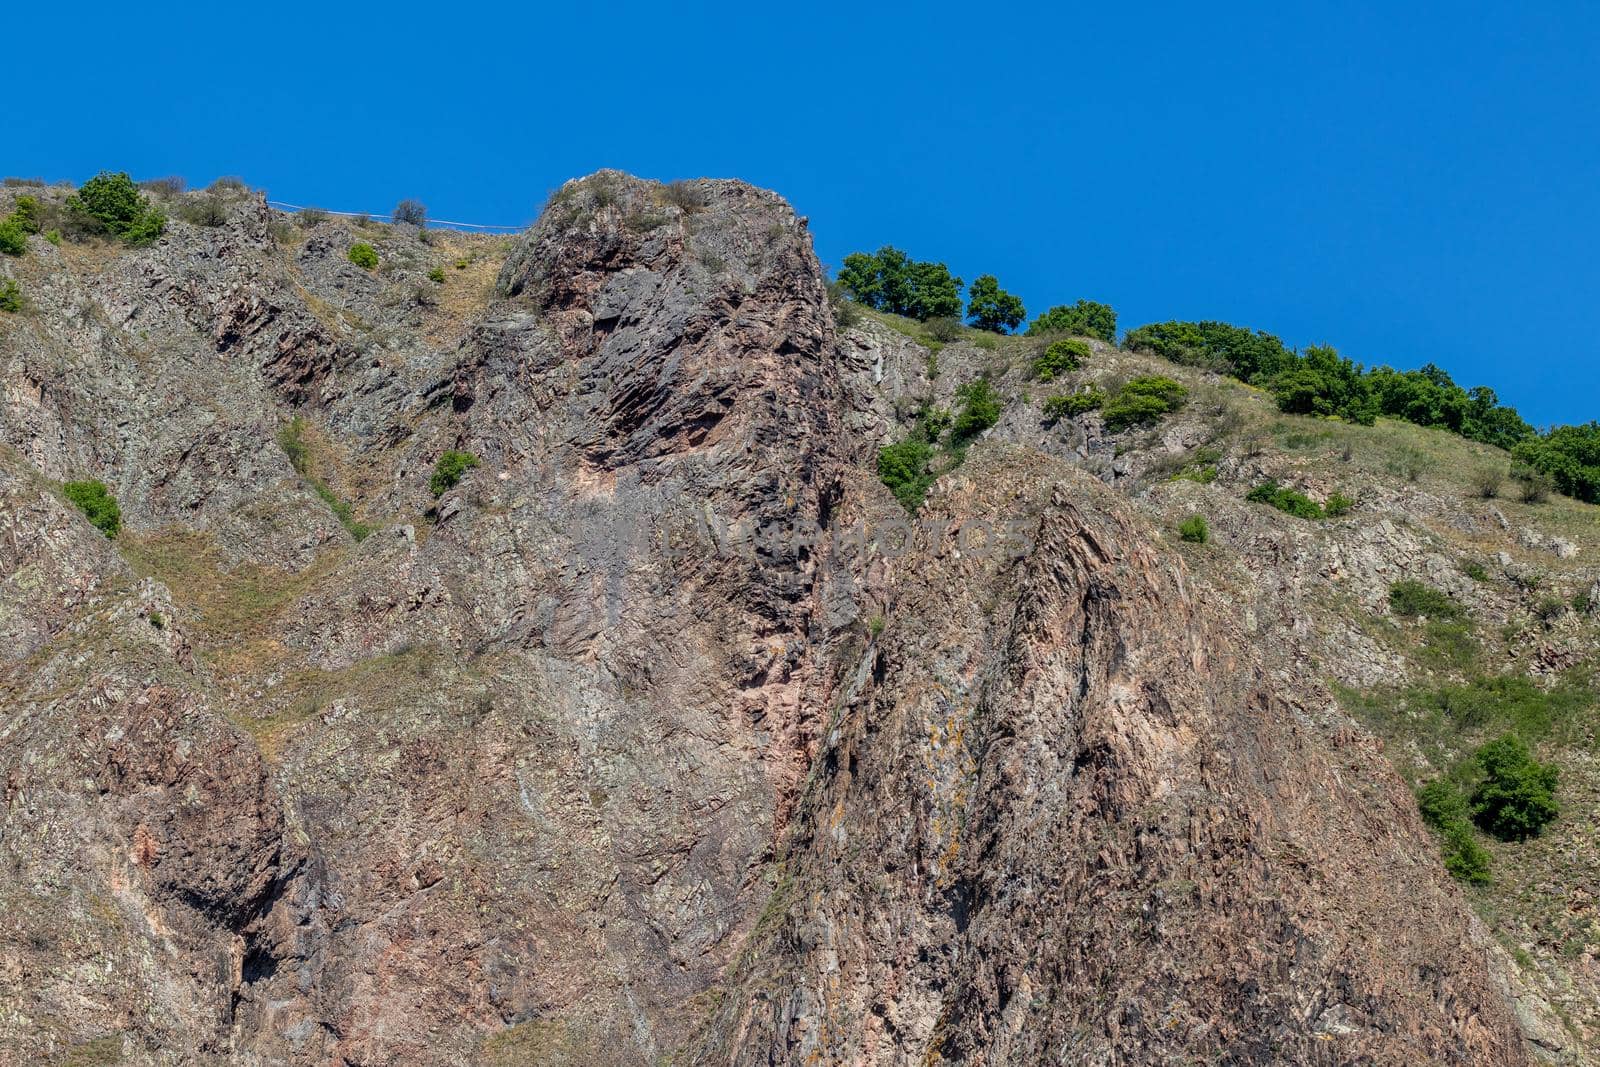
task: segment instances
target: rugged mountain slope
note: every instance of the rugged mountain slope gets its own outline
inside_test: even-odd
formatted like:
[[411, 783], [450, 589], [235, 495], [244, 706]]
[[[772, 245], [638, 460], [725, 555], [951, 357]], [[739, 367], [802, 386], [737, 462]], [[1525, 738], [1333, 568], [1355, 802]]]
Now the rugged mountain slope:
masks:
[[[148, 250], [32, 243], [4, 267], [22, 280], [31, 306], [0, 320], [3, 696], [0, 724], [0, 1045], [10, 1058], [146, 1062], [347, 1063], [1526, 1062], [1506, 956], [1485, 936], [1376, 742], [1338, 710], [1320, 679], [1400, 671], [1405, 656], [1375, 647], [1349, 672], [1318, 666], [1346, 634], [1324, 618], [1280, 623], [1311, 590], [1291, 533], [1250, 540], [1247, 511], [1230, 555], [1182, 560], [1154, 522], [1175, 506], [1145, 468], [1214, 434], [1201, 409], [1132, 452], [1089, 420], [1048, 427], [1007, 351], [952, 345], [935, 379], [925, 349], [874, 324], [837, 332], [803, 221], [775, 196], [729, 181], [662, 187], [608, 172], [563, 187], [532, 231], [512, 241], [282, 217], [240, 194], [218, 228], [177, 223]], [[899, 507], [871, 473], [876, 448], [982, 363], [1007, 390], [1006, 418], [937, 489], [908, 549]], [[1382, 571], [1412, 566], [1412, 541], [1360, 518], [1357, 596], [1382, 598]], [[59, 481], [100, 476], [121, 501], [127, 528], [108, 542], [58, 496]], [[444, 448], [469, 448], [483, 464], [435, 502], [427, 473]], [[1010, 536], [954, 542], [953, 527], [975, 518]], [[344, 257], [357, 238], [380, 250], [374, 273]], [[1239, 449], [1240, 478], [1273, 458]]]

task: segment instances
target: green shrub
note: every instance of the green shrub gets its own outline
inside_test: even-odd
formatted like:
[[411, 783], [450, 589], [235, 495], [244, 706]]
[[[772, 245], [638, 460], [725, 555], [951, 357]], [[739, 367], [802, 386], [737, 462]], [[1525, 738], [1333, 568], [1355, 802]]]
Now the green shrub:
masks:
[[1545, 596], [1538, 601], [1533, 610], [1533, 614], [1539, 621], [1548, 625], [1562, 617], [1567, 611], [1569, 606], [1567, 602], [1556, 596]]
[[877, 461], [877, 470], [880, 478], [907, 511], [914, 512], [921, 504], [934, 479], [930, 469], [934, 453], [933, 446], [918, 433], [899, 442], [880, 448]]
[[25, 234], [39, 234], [42, 226], [42, 210], [40, 202], [36, 197], [26, 195], [17, 197], [16, 206], [9, 217]]
[[66, 200], [67, 212], [76, 218], [85, 230], [104, 232], [130, 245], [138, 246], [152, 242], [164, 232], [165, 218], [138, 189], [126, 173], [103, 172], [88, 181]]
[[1468, 561], [1463, 565], [1462, 570], [1465, 575], [1475, 581], [1481, 582], [1485, 582], [1489, 580], [1488, 572], [1481, 562], [1474, 561]]
[[104, 483], [96, 480], [66, 482], [63, 487], [64, 495], [84, 513], [92, 524], [109, 538], [115, 538], [121, 527], [120, 508]]
[[1034, 362], [1032, 367], [1034, 375], [1041, 381], [1050, 382], [1058, 376], [1077, 369], [1091, 356], [1091, 350], [1086, 343], [1080, 340], [1069, 338], [1052, 342]]
[[970, 287], [967, 318], [976, 328], [994, 333], [1003, 333], [1013, 329], [1025, 319], [1025, 308], [1020, 298], [1001, 289], [994, 275], [985, 274], [976, 278]]
[[0, 221], [0, 253], [13, 256], [21, 256], [27, 251], [27, 234], [13, 218], [9, 217]]
[[1198, 514], [1193, 514], [1181, 522], [1178, 528], [1180, 539], [1186, 542], [1202, 544], [1207, 543], [1209, 539], [1209, 527], [1204, 517]]
[[444, 284], [446, 276], [443, 267], [439, 266], [435, 266], [429, 270], [427, 276], [430, 281], [439, 284]]
[[1335, 490], [1327, 498], [1323, 507], [1327, 517], [1340, 517], [1349, 513], [1355, 505], [1355, 501], [1341, 492]]
[[1442, 842], [1445, 868], [1453, 877], [1470, 884], [1484, 885], [1490, 881], [1491, 855], [1474, 837], [1469, 819], [1467, 800], [1458, 786], [1443, 777], [1425, 784], [1417, 793], [1419, 810], [1425, 823], [1440, 834]]
[[1539, 834], [1543, 827], [1560, 813], [1554, 794], [1559, 780], [1555, 765], [1540, 763], [1533, 758], [1525, 742], [1515, 734], [1507, 734], [1482, 746], [1473, 757], [1484, 775], [1471, 796], [1471, 809], [1474, 820], [1488, 832], [1501, 839], [1520, 841]]
[[349, 261], [363, 269], [372, 270], [378, 266], [379, 258], [377, 251], [369, 244], [362, 241], [352, 244], [348, 252]]
[[1398, 616], [1412, 618], [1421, 616], [1443, 619], [1455, 619], [1464, 615], [1461, 606], [1446, 594], [1419, 581], [1408, 579], [1392, 584], [1389, 596], [1391, 610]]
[[53, 245], [57, 246], [61, 245], [62, 237], [60, 230], [56, 229], [51, 229], [44, 234], [44, 239]]
[[1281, 486], [1273, 479], [1254, 486], [1246, 495], [1245, 499], [1250, 502], [1264, 503], [1288, 514], [1305, 519], [1321, 519], [1326, 515], [1322, 507], [1299, 491]]
[[1031, 335], [1056, 332], [1096, 338], [1108, 342], [1115, 340], [1117, 317], [1114, 310], [1106, 304], [1081, 299], [1071, 305], [1056, 305], [1035, 319], [1026, 332]]
[[1466, 797], [1455, 783], [1445, 778], [1436, 778], [1419, 789], [1417, 795], [1419, 811], [1425, 823], [1431, 828], [1442, 832], [1452, 825], [1467, 822], [1469, 813]]
[[957, 341], [963, 336], [964, 330], [960, 320], [952, 316], [941, 316], [927, 320], [923, 327], [927, 336], [938, 342], [947, 343]]
[[959, 317], [962, 309], [960, 294], [962, 279], [951, 275], [945, 264], [912, 260], [903, 252], [891, 246], [885, 246], [872, 254], [854, 253], [846, 257], [838, 273], [838, 281], [846, 294], [858, 303], [873, 309], [925, 321], [933, 317]]
[[1058, 394], [1047, 399], [1043, 406], [1043, 413], [1046, 419], [1053, 422], [1063, 417], [1071, 417], [1102, 408], [1106, 401], [1106, 394], [1096, 386], [1068, 394]]
[[960, 447], [991, 427], [998, 421], [1001, 409], [999, 397], [986, 379], [979, 378], [958, 388], [955, 394], [960, 404], [951, 427], [952, 443]]
[[1475, 838], [1470, 825], [1463, 822], [1450, 826], [1443, 834], [1444, 860], [1446, 871], [1459, 880], [1474, 885], [1487, 885], [1491, 880], [1491, 855]]
[[1188, 390], [1180, 383], [1165, 376], [1142, 376], [1130, 380], [1104, 404], [1103, 415], [1107, 428], [1116, 433], [1134, 426], [1149, 424], [1182, 407], [1187, 398]]
[[458, 484], [467, 471], [480, 465], [479, 458], [469, 452], [453, 450], [448, 450], [439, 457], [429, 483], [430, 491], [437, 498]]
[[19, 283], [13, 279], [2, 279], [0, 283], [0, 310], [9, 313], [18, 313], [23, 309], [24, 303], [21, 289]]

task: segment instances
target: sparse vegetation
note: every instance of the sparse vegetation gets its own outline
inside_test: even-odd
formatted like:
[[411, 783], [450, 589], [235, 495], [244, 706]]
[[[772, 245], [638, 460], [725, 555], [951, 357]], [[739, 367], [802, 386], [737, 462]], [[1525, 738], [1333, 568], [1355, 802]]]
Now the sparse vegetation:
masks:
[[1172, 475], [1172, 480], [1187, 480], [1203, 485], [1212, 484], [1220, 474], [1217, 465], [1222, 457], [1221, 450], [1208, 446], [1196, 450], [1193, 456], [1176, 472]]
[[358, 242], [351, 245], [348, 254], [349, 261], [362, 269], [371, 270], [377, 267], [379, 263], [379, 255], [372, 245], [364, 242]]
[[693, 182], [679, 179], [668, 183], [661, 188], [660, 195], [662, 202], [678, 209], [686, 215], [693, 215], [703, 210], [707, 203], [705, 192]]
[[299, 210], [296, 214], [296, 220], [301, 226], [309, 229], [328, 220], [329, 216], [328, 212], [320, 208], [314, 207], [307, 207]]
[[182, 195], [187, 187], [186, 179], [180, 176], [167, 176], [142, 181], [138, 183], [140, 189], [164, 199], [173, 199]]
[[180, 219], [193, 225], [205, 227], [219, 227], [225, 224], [227, 220], [226, 204], [216, 195], [207, 194], [187, 200], [178, 206], [176, 213]]
[[293, 468], [329, 508], [355, 541], [360, 542], [372, 532], [373, 527], [357, 519], [352, 504], [338, 497], [317, 474], [313, 466], [310, 447], [307, 438], [307, 425], [304, 419], [297, 416], [278, 430], [278, 444]]
[[87, 516], [90, 522], [108, 538], [115, 538], [121, 529], [121, 518], [119, 505], [104, 483], [98, 480], [84, 480], [65, 483], [62, 488], [64, 495]]
[[470, 452], [451, 449], [444, 452], [437, 461], [429, 483], [430, 491], [435, 498], [440, 497], [447, 491], [457, 485], [468, 471], [479, 466], [480, 462], [477, 456]]
[[938, 476], [960, 465], [970, 442], [999, 419], [1001, 401], [988, 381], [980, 378], [961, 386], [956, 393], [960, 405], [954, 414], [939, 408], [924, 407], [920, 412], [913, 430], [905, 439], [880, 448], [876, 467], [880, 478], [906, 510], [915, 511]]

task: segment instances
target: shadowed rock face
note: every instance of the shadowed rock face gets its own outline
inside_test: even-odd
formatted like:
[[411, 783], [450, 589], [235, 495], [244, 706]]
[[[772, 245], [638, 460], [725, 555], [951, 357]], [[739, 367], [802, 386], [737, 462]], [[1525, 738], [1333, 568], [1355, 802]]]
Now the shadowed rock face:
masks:
[[[1461, 898], [1446, 884], [1405, 789], [1304, 670], [1273, 667], [1113, 491], [1060, 460], [986, 441], [936, 492], [927, 514], [942, 530], [976, 518], [1026, 532], [1014, 542], [965, 545], [921, 531], [907, 553], [849, 532], [902, 517], [869, 466], [892, 402], [874, 396], [860, 351], [839, 347], [805, 224], [775, 195], [723, 180], [665, 188], [606, 171], [566, 186], [515, 244], [424, 245], [403, 228], [373, 236], [385, 266], [374, 275], [348, 264], [342, 223], [274, 237], [264, 205], [241, 200], [217, 231], [178, 224], [155, 248], [88, 261], [42, 246], [29, 253], [50, 269], [31, 316], [0, 324], [0, 573], [0, 787], [0, 1050], [20, 1061], [89, 1050], [138, 1062], [345, 1063], [1166, 1063], [1522, 1063], [1523, 1049]], [[271, 441], [294, 414], [314, 428], [316, 476], [381, 528], [356, 542]], [[129, 530], [113, 544], [73, 515], [44, 478], [103, 476], [121, 499]], [[464, 309], [413, 298], [427, 269], [502, 255], [497, 274]], [[446, 447], [471, 449], [483, 464], [436, 503], [425, 486], [433, 459]]]

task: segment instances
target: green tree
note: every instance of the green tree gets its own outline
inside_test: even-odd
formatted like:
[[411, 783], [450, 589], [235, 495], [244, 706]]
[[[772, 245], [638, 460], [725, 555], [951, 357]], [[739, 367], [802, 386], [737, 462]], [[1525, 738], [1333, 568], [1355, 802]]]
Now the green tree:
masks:
[[1585, 424], [1554, 427], [1546, 434], [1523, 441], [1514, 447], [1513, 456], [1520, 464], [1548, 478], [1558, 490], [1577, 499], [1593, 503], [1600, 502], [1600, 422], [1591, 421]]
[[1525, 742], [1515, 734], [1507, 734], [1480, 747], [1474, 758], [1484, 775], [1470, 798], [1473, 819], [1488, 832], [1504, 840], [1524, 840], [1537, 834], [1560, 813], [1554, 794], [1558, 783], [1558, 769], [1552, 764], [1543, 764], [1533, 758]]
[[67, 199], [66, 208], [88, 230], [100, 229], [130, 245], [144, 245], [152, 242], [164, 232], [165, 218], [138, 189], [126, 173], [103, 172], [88, 181]]
[[944, 263], [912, 261], [903, 251], [886, 245], [873, 254], [854, 253], [846, 257], [838, 273], [837, 281], [855, 302], [874, 309], [923, 321], [939, 317], [959, 317], [961, 313], [961, 279], [951, 275]]
[[1253, 331], [1219, 322], [1173, 322], [1145, 325], [1129, 332], [1124, 343], [1129, 350], [1148, 351], [1178, 364], [1197, 366], [1229, 374], [1246, 381], [1261, 383], [1286, 369], [1293, 363], [1294, 355], [1277, 337], [1262, 331]]
[[995, 275], [980, 275], [972, 284], [969, 293], [967, 318], [977, 328], [997, 333], [1007, 332], [1022, 322], [1025, 316], [1025, 310], [1021, 299], [1001, 289]]
[[1109, 342], [1115, 340], [1117, 320], [1116, 312], [1109, 306], [1098, 302], [1080, 299], [1071, 305], [1056, 305], [1038, 317], [1030, 324], [1027, 333], [1031, 335], [1056, 332], [1095, 338]]

